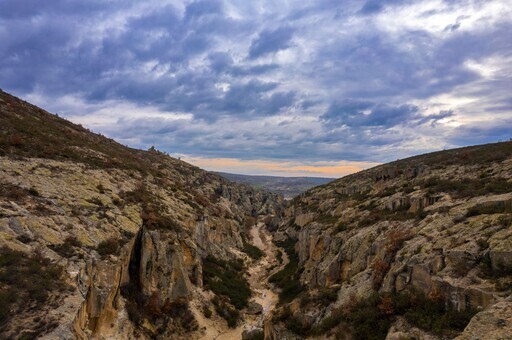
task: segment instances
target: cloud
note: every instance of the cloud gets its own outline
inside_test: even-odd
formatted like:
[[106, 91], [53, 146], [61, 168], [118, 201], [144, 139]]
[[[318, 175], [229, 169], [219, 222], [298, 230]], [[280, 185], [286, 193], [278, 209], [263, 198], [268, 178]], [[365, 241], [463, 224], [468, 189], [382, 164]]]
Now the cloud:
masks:
[[289, 48], [291, 46], [290, 43], [293, 37], [294, 29], [288, 26], [284, 26], [278, 28], [274, 30], [265, 30], [259, 33], [258, 37], [253, 40], [249, 49], [249, 58], [254, 59], [263, 56], [267, 54], [272, 53]]
[[332, 124], [345, 125], [350, 127], [377, 126], [390, 127], [405, 123], [410, 119], [414, 118], [418, 111], [418, 107], [409, 104], [395, 105], [390, 105], [365, 101], [347, 99], [343, 101], [331, 104], [329, 108], [320, 118], [327, 124]]
[[152, 145], [174, 154], [181, 153], [195, 157], [284, 162], [358, 161], [381, 162], [441, 148], [458, 146], [507, 138], [507, 129], [512, 130], [510, 89], [512, 85], [512, 41], [509, 37], [512, 26], [512, 10], [506, 0], [453, 2], [425, 0], [359, 1], [307, 0], [299, 3], [228, 0], [172, 2], [155, 0], [144, 1], [124, 0], [78, 2], [73, 0], [37, 1], [0, 1], [0, 86], [6, 90], [132, 146], [146, 148]]

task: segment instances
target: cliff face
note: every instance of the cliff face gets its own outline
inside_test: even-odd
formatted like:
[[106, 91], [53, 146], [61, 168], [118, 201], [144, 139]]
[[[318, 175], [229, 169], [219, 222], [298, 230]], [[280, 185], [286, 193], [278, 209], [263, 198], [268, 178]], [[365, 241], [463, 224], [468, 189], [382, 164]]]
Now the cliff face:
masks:
[[[327, 185], [315, 188], [293, 200], [274, 238], [293, 241], [299, 258], [298, 277], [303, 288], [275, 319], [274, 329], [282, 335], [345, 336], [359, 338], [372, 335], [397, 339], [401, 336], [436, 337], [486, 338], [490, 328], [495, 339], [512, 335], [510, 319], [512, 276], [512, 143], [508, 142], [436, 153], [395, 162], [340, 179]], [[362, 330], [356, 314], [363, 310], [367, 313], [376, 313], [375, 322], [385, 320], [381, 329], [374, 325]], [[445, 325], [440, 325], [428, 318], [429, 311], [419, 317], [418, 311], [429, 306], [440, 313], [438, 318], [446, 318]], [[449, 317], [464, 320], [457, 324]], [[469, 326], [463, 331], [470, 318]]]
[[[10, 268], [0, 269], [0, 300], [6, 303], [8, 313], [0, 315], [0, 337], [93, 338], [160, 338], [200, 335], [187, 304], [197, 296], [203, 285], [203, 259], [210, 255], [221, 260], [230, 261], [242, 256], [247, 235], [245, 225], [253, 222], [255, 216], [277, 214], [281, 205], [281, 198], [277, 195], [257, 191], [247, 186], [235, 184], [155, 150], [145, 151], [130, 149], [55, 116], [0, 91], [0, 261], [7, 263], [11, 255], [22, 254], [42, 268], [31, 268], [28, 280], [42, 273], [47, 260], [55, 271], [52, 281], [65, 282], [65, 287], [44, 293], [39, 304], [35, 305], [34, 292], [17, 285], [8, 278]], [[7, 293], [27, 297], [28, 304], [23, 305], [10, 298]]]

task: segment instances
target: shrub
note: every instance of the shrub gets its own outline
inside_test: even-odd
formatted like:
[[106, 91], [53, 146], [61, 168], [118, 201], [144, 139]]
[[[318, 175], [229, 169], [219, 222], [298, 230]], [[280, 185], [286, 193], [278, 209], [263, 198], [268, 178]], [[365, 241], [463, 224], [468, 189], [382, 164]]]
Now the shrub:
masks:
[[206, 318], [210, 318], [212, 316], [212, 312], [210, 308], [208, 306], [204, 305], [203, 308], [203, 314]]
[[163, 230], [178, 231], [180, 228], [177, 222], [173, 219], [169, 217], [162, 215], [158, 208], [152, 205], [143, 207], [141, 214], [141, 217], [145, 226], [149, 229], [156, 229]]
[[502, 227], [507, 227], [512, 225], [512, 214], [506, 214], [508, 215], [503, 215], [499, 217], [497, 221], [499, 226]]
[[99, 243], [96, 250], [101, 256], [104, 256], [112, 254], [114, 255], [117, 254], [120, 248], [120, 244], [119, 240], [114, 237], [111, 237]]
[[255, 260], [259, 260], [260, 259], [265, 255], [263, 251], [259, 248], [249, 243], [244, 239], [243, 240], [243, 247], [242, 251], [248, 255], [250, 257]]
[[325, 307], [332, 303], [336, 301], [338, 296], [338, 290], [330, 288], [320, 288], [316, 294], [312, 296], [307, 292], [304, 294], [302, 294], [300, 302], [302, 307], [306, 307], [305, 306], [312, 303]]
[[257, 222], [256, 218], [248, 215], [244, 217], [244, 225], [246, 228], [250, 228], [256, 224]]
[[310, 332], [312, 325], [309, 321], [299, 315], [292, 315], [292, 316], [285, 320], [285, 325], [287, 329], [298, 335], [306, 335]]
[[101, 183], [96, 186], [98, 187], [96, 187], [99, 193], [104, 194], [105, 192], [105, 188]]
[[119, 198], [115, 197], [112, 200], [112, 202], [115, 206], [120, 207], [124, 206], [123, 205], [123, 201]]
[[33, 240], [29, 235], [25, 234], [21, 234], [16, 237], [17, 240], [25, 244], [27, 244], [33, 241]]
[[[182, 299], [171, 301], [168, 299], [162, 304], [156, 291], [151, 296], [145, 296], [134, 282], [131, 281], [121, 287], [121, 294], [126, 300], [126, 310], [131, 321], [140, 327], [144, 322], [149, 322], [153, 324], [155, 332], [161, 336], [167, 333], [174, 333], [184, 330], [188, 332], [195, 330], [198, 326], [194, 316], [190, 309], [187, 301]], [[155, 339], [155, 333], [151, 332], [150, 337]]]
[[4, 197], [10, 200], [19, 201], [28, 196], [28, 191], [25, 189], [16, 185], [14, 185], [10, 183], [1, 183], [0, 186], [0, 197]]
[[389, 267], [389, 263], [383, 260], [379, 259], [378, 259], [373, 262], [372, 267], [373, 272], [372, 275], [372, 286], [374, 290], [378, 290], [380, 287], [384, 278], [388, 271]]
[[40, 194], [37, 189], [36, 189], [33, 187], [31, 187], [28, 191], [30, 195], [38, 197], [40, 196]]
[[277, 250], [276, 259], [277, 259], [279, 264], [282, 264], [283, 262], [283, 254], [281, 250], [279, 249]]
[[342, 222], [341, 222], [336, 225], [334, 233], [339, 233], [347, 230], [348, 228], [346, 224]]
[[330, 214], [326, 213], [322, 213], [314, 220], [318, 223], [323, 224], [333, 224], [337, 221], [339, 217], [338, 216], [334, 216]]
[[156, 317], [160, 317], [162, 313], [166, 319], [168, 318], [172, 319], [172, 321], [175, 327], [177, 326], [182, 328], [188, 332], [197, 329], [197, 323], [194, 316], [189, 307], [188, 302], [183, 300], [179, 300], [171, 302], [168, 299], [161, 308], [161, 313]]
[[334, 309], [329, 316], [325, 317], [318, 323], [312, 327], [311, 332], [312, 335], [321, 335], [325, 333], [339, 324], [344, 320], [344, 317], [342, 313], [341, 309]]
[[200, 193], [196, 193], [194, 196], [194, 198], [195, 202], [199, 204], [204, 207], [207, 207], [211, 205], [211, 202], [208, 200], [209, 199]]
[[76, 237], [72, 236], [68, 236], [64, 241], [62, 244], [55, 245], [50, 247], [56, 252], [60, 255], [67, 258], [72, 257], [76, 252], [74, 248], [77, 247], [81, 247], [81, 243], [80, 242]]
[[243, 337], [243, 339], [248, 340], [264, 340], [265, 336], [264, 335], [264, 331], [263, 331], [259, 329], [254, 329], [248, 334]]

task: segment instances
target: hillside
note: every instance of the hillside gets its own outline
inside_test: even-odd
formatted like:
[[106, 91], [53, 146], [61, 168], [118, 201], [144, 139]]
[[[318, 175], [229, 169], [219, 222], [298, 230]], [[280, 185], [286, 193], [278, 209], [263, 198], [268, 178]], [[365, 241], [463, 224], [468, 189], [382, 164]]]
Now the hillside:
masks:
[[253, 175], [231, 174], [231, 173], [215, 172], [231, 181], [251, 185], [257, 189], [261, 189], [283, 195], [286, 199], [290, 199], [318, 185], [322, 185], [334, 180], [334, 178], [310, 177], [287, 177], [271, 176]]
[[512, 142], [506, 142], [438, 152], [397, 161], [339, 179], [326, 185], [316, 187], [295, 198], [285, 212], [285, 217], [274, 237], [283, 244], [287, 244], [289, 253], [297, 259], [285, 275], [273, 279], [284, 289], [281, 295], [282, 306], [275, 314], [269, 332], [280, 338], [314, 337], [369, 339], [435, 339], [446, 338], [473, 339], [505, 339], [512, 335], [512, 154]]
[[[0, 338], [66, 338], [138, 338], [201, 337], [204, 331], [200, 322], [203, 311], [212, 317], [220, 329], [228, 329], [228, 321], [236, 325], [244, 316], [237, 311], [246, 307], [252, 293], [247, 284], [246, 266], [260, 255], [249, 242], [249, 230], [259, 216], [273, 216], [280, 210], [281, 198], [277, 195], [259, 191], [244, 185], [236, 184], [155, 150], [145, 151], [131, 149], [40, 109], [4, 92], [0, 92], [0, 306]], [[231, 264], [240, 267], [236, 273], [227, 268], [229, 280], [218, 271], [207, 277], [202, 276], [214, 263]], [[234, 295], [225, 287], [230, 284], [248, 287], [244, 294]]]

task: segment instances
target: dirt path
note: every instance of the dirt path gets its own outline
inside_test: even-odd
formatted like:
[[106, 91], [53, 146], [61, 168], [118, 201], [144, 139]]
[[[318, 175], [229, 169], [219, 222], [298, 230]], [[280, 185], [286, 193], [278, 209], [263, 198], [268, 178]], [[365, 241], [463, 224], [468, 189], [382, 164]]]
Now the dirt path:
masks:
[[255, 301], [263, 307], [263, 312], [258, 315], [253, 315], [245, 314], [243, 323], [236, 328], [231, 329], [226, 326], [224, 320], [217, 317], [209, 319], [206, 319], [198, 309], [192, 306], [193, 311], [200, 326], [206, 330], [201, 339], [230, 340], [242, 339], [242, 332], [246, 329], [250, 330], [256, 327], [263, 327], [264, 320], [275, 307], [278, 301], [278, 296], [272, 289], [268, 281], [268, 277], [283, 267], [287, 262], [286, 253], [282, 251], [283, 255], [283, 262], [280, 264], [276, 256], [278, 249], [272, 241], [272, 236], [264, 227], [264, 223], [259, 223], [250, 229], [251, 243], [263, 251], [265, 255], [262, 259], [250, 266], [248, 270], [248, 281], [254, 293], [251, 301]]

